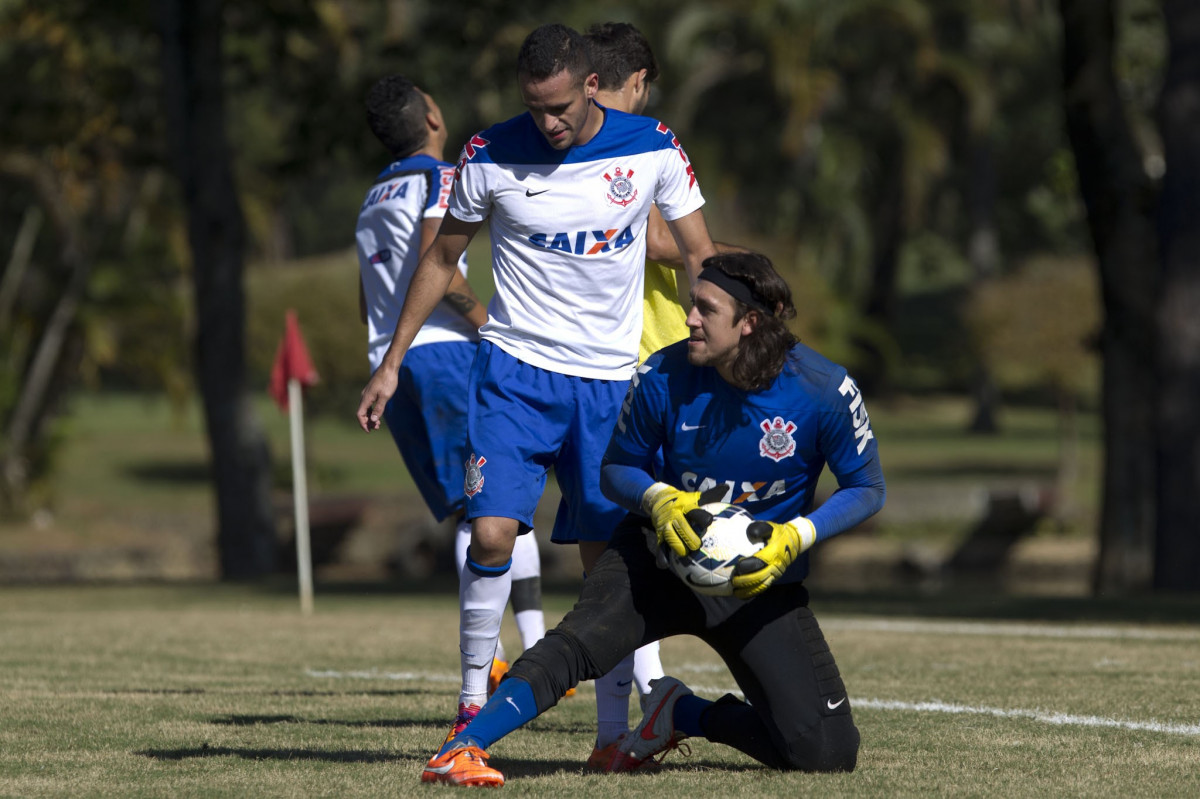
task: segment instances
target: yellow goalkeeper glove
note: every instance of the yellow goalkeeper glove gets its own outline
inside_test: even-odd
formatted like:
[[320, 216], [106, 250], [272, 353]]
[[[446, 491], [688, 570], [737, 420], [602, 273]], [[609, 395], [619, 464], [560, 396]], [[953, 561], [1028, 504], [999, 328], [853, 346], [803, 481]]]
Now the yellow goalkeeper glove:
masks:
[[741, 599], [750, 599], [767, 590], [787, 569], [799, 555], [815, 543], [816, 533], [814, 525], [806, 517], [798, 517], [783, 524], [766, 521], [755, 521], [748, 526], [747, 532], [750, 537], [766, 541], [766, 545], [754, 555], [743, 559], [735, 567], [732, 582], [735, 596]]
[[677, 555], [682, 556], [700, 546], [701, 540], [686, 517], [687, 513], [699, 507], [701, 495], [699, 492], [684, 492], [664, 483], [656, 482], [644, 492], [641, 502], [642, 507], [651, 518], [659, 545], [667, 544]]

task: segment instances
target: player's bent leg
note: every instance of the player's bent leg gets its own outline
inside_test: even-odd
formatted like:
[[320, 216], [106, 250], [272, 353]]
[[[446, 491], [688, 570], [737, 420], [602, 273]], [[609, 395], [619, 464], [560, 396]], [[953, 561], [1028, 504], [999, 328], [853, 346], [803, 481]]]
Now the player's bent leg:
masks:
[[[600, 558], [584, 583], [574, 608], [540, 641], [527, 651], [513, 665], [508, 678], [519, 677], [530, 683], [540, 711], [554, 706], [567, 690], [583, 680], [594, 679], [607, 673], [645, 642], [645, 623], [633, 601], [625, 562], [617, 551], [610, 549]], [[647, 550], [644, 557], [652, 560]]]
[[[813, 614], [807, 607], [807, 592], [800, 584], [774, 587], [704, 637], [726, 661], [747, 701], [726, 696], [705, 710], [700, 722], [706, 738], [732, 746], [772, 768], [821, 772], [852, 771], [856, 765], [860, 737], [851, 716], [849, 699], [832, 655]], [[781, 652], [793, 653], [781, 658]]]

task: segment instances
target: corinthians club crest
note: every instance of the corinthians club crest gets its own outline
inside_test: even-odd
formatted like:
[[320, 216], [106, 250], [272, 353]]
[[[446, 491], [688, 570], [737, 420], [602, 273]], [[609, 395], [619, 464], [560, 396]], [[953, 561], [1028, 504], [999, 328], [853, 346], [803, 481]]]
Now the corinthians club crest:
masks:
[[637, 199], [638, 193], [631, 180], [634, 173], [632, 169], [624, 175], [621, 168], [617, 167], [612, 175], [605, 173], [603, 177], [609, 181], [607, 199], [614, 204], [626, 207]]
[[773, 420], [764, 420], [759, 424], [765, 435], [760, 441], [760, 455], [771, 459], [777, 462], [794, 454], [796, 447], [795, 441], [791, 434], [798, 428], [792, 421], [786, 421], [777, 415]]
[[464, 492], [467, 497], [473, 497], [482, 489], [485, 479], [480, 468], [486, 463], [486, 458], [482, 457], [477, 457], [473, 452], [465, 464]]

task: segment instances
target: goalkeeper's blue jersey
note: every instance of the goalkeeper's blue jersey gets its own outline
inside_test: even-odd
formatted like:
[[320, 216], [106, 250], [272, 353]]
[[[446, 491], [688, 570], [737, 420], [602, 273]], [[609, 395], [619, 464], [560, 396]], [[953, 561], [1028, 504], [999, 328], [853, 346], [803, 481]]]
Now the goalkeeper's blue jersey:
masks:
[[[743, 506], [756, 518], [783, 523], [803, 514], [813, 521], [819, 541], [851, 527], [876, 512], [882, 504], [885, 490], [874, 433], [859, 389], [846, 370], [803, 344], [795, 344], [779, 377], [767, 388], [755, 391], [740, 390], [722, 379], [714, 368], [691, 366], [687, 360], [687, 341], [670, 345], [651, 356], [638, 368], [606, 454], [605, 462], [649, 469], [653, 455], [661, 446], [664, 459], [660, 480], [686, 491], [704, 491], [721, 485], [725, 488], [723, 501]], [[837, 480], [839, 491], [813, 511], [817, 481], [826, 464]], [[788, 573], [788, 579], [802, 578], [807, 572], [807, 558], [800, 558]]]

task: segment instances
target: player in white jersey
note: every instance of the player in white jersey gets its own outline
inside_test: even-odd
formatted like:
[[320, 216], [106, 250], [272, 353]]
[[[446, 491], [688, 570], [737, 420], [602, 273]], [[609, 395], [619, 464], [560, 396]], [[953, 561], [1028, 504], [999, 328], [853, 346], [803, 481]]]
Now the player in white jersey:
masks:
[[[481, 684], [500, 623], [496, 597], [502, 595], [514, 542], [528, 528], [551, 466], [566, 499], [551, 538], [559, 543], [578, 542], [585, 572], [590, 570], [624, 512], [599, 491], [599, 463], [637, 360], [647, 215], [656, 203], [678, 242], [688, 275], [698, 275], [701, 262], [714, 252], [700, 208], [704, 202], [687, 156], [669, 129], [659, 122], [602, 108], [592, 101], [598, 85], [582, 35], [562, 25], [545, 25], [530, 34], [517, 57], [520, 91], [528, 112], [474, 136], [463, 150], [447, 216], [430, 252], [421, 260], [389, 351], [364, 392], [357, 416], [364, 431], [379, 426], [379, 407], [395, 392], [396, 374], [417, 329], [444, 292], [458, 258], [485, 220], [489, 225], [496, 288], [471, 377], [468, 431], [471, 452], [465, 484], [472, 530], [465, 594], [478, 616], [472, 631], [462, 636], [464, 687], [453, 735], [470, 723], [460, 712]], [[628, 680], [632, 662], [597, 679], [598, 748], [610, 743], [627, 729], [628, 692], [620, 709], [614, 683]]]
[[[360, 209], [356, 232], [360, 272], [360, 312], [368, 331], [368, 356], [372, 371], [377, 369], [390, 342], [421, 253], [429, 247], [447, 209], [455, 168], [442, 160], [447, 132], [438, 105], [406, 77], [394, 74], [377, 81], [366, 97], [368, 125], [395, 159], [377, 176]], [[464, 567], [471, 529], [465, 520], [464, 471], [468, 454], [466, 448], [467, 375], [478, 346], [478, 329], [487, 316], [465, 279], [467, 268], [465, 254], [445, 297], [418, 332], [400, 374], [400, 387], [382, 411], [392, 436], [427, 506], [439, 522], [452, 517], [457, 520], [454, 548], [459, 575]], [[524, 536], [515, 552], [511, 600], [523, 647], [530, 646], [544, 634], [539, 554], [534, 536]]]

